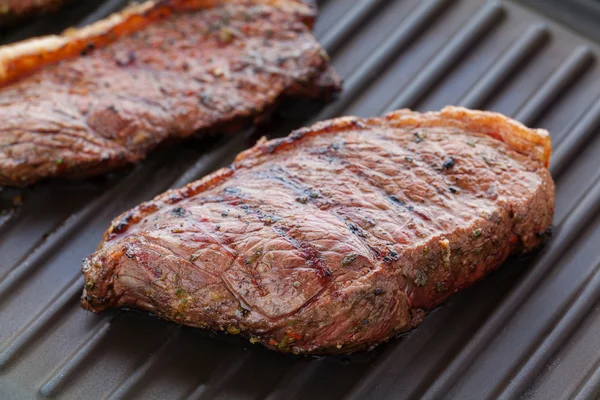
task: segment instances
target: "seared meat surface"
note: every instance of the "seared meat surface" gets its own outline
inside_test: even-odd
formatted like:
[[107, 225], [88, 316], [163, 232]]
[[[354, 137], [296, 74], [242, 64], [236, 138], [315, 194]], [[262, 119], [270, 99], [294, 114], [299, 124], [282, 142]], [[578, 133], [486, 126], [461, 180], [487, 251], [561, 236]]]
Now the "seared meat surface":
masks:
[[[3, 121], [0, 138], [0, 184], [23, 186], [48, 177], [82, 177], [100, 173], [143, 159], [149, 151], [165, 140], [183, 138], [200, 131], [226, 132], [235, 130], [264, 116], [285, 96], [324, 98], [339, 89], [340, 80], [328, 64], [328, 57], [310, 32], [311, 8], [293, 0], [234, 0], [210, 1], [172, 0], [138, 6], [80, 32], [71, 32], [63, 36], [34, 40], [0, 50], [0, 75], [7, 84], [0, 91], [0, 116]], [[74, 49], [78, 51], [83, 46], [80, 56], [70, 58]]]
[[448, 107], [441, 111], [423, 114], [402, 110], [375, 119], [341, 118], [316, 124], [282, 139], [261, 142], [239, 155], [232, 165], [187, 186], [163, 194], [114, 219], [97, 251], [84, 262], [85, 289], [82, 298], [83, 308], [98, 312], [110, 307], [130, 307], [150, 311], [160, 316], [187, 325], [242, 334], [275, 350], [298, 353], [325, 353], [350, 352], [368, 348], [419, 325], [425, 313], [454, 293], [480, 280], [513, 253], [528, 252], [540, 244], [553, 218], [554, 184], [547, 168], [551, 150], [548, 132], [530, 129], [499, 114]]
[[8, 24], [12, 25], [15, 21], [31, 15], [57, 10], [60, 6], [66, 2], [66, 0], [0, 0], [0, 26], [3, 25]]

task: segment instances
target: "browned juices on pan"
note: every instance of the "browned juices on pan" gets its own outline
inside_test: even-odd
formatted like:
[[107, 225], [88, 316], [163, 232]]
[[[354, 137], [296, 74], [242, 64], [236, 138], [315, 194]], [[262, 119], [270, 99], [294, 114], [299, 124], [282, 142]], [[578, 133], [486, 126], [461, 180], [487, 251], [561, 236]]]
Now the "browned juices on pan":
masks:
[[479, 280], [513, 254], [529, 252], [541, 243], [552, 221], [554, 206], [554, 184], [547, 168], [552, 147], [547, 131], [530, 129], [499, 114], [449, 107], [441, 111], [421, 114], [403, 109], [380, 118], [362, 119], [351, 117], [329, 120], [294, 132], [286, 138], [262, 142], [239, 155], [232, 165], [180, 189], [169, 191], [115, 218], [96, 252], [84, 262], [85, 287], [82, 299], [83, 308], [98, 312], [110, 307], [130, 307], [145, 310], [186, 325], [243, 334], [275, 350], [298, 353], [345, 353], [369, 348], [419, 324], [426, 312], [453, 294]]
[[290, 96], [326, 99], [341, 88], [339, 77], [330, 67], [327, 55], [311, 33], [310, 28], [315, 11], [303, 2], [294, 0], [164, 0], [137, 5], [79, 31], [69, 31], [62, 35], [40, 38], [0, 48], [0, 116], [3, 122], [0, 132], [0, 185], [25, 186], [49, 177], [83, 177], [105, 172], [142, 159], [162, 141], [187, 137], [197, 132], [229, 132], [262, 118], [284, 97]]

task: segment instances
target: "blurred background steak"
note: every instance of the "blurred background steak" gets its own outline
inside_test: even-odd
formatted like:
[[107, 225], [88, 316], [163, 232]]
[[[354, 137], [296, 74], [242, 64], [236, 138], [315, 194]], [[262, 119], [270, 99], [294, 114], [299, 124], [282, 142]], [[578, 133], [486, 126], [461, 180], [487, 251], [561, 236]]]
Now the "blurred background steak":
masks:
[[[48, 177], [84, 177], [104, 172], [143, 159], [150, 150], [165, 140], [182, 138], [200, 131], [224, 132], [237, 130], [266, 114], [285, 96], [300, 96], [326, 99], [340, 88], [340, 80], [328, 64], [329, 58], [310, 32], [313, 9], [295, 0], [267, 1], [214, 1], [206, 8], [199, 8], [193, 2], [173, 0], [146, 4], [138, 14], [112, 17], [108, 22], [120, 21], [103, 34], [103, 23], [86, 30], [70, 32], [62, 36], [26, 42], [8, 49], [0, 49], [1, 59], [7, 66], [31, 57], [31, 63], [24, 65], [26, 75], [0, 89], [0, 115], [4, 122], [0, 130], [0, 184], [23, 186]], [[79, 56], [37, 69], [35, 63], [45, 57], [67, 55], [86, 42]], [[110, 43], [121, 31], [133, 29], [141, 24], [146, 24], [145, 28]], [[21, 58], [13, 56], [15, 49], [24, 54]], [[104, 43], [104, 47], [97, 48], [96, 43]]]
[[239, 155], [232, 165], [187, 186], [164, 193], [115, 219], [95, 254], [84, 262], [85, 287], [82, 299], [83, 308], [98, 312], [110, 307], [136, 307], [183, 324], [249, 336], [252, 343], [259, 342], [275, 350], [297, 353], [346, 353], [368, 348], [419, 325], [425, 312], [498, 267], [510, 254], [529, 252], [541, 243], [552, 220], [554, 208], [554, 183], [547, 168], [551, 150], [548, 132], [530, 129], [499, 114], [448, 107], [441, 111], [422, 114], [403, 110], [373, 119], [339, 118], [293, 132], [289, 137], [261, 143]]
[[9, 25], [14, 25], [14, 23], [22, 19], [30, 16], [47, 12], [55, 11], [62, 5], [69, 0], [0, 0], [0, 26]]

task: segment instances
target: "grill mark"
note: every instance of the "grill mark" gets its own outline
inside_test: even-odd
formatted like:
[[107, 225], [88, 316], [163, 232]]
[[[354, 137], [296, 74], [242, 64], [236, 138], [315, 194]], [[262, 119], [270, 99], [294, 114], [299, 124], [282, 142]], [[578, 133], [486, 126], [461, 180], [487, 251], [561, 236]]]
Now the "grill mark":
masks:
[[[378, 243], [383, 243], [384, 241], [371, 235], [371, 239], [366, 235], [364, 234], [364, 230], [357, 225], [355, 220], [346, 217], [336, 212], [335, 211], [334, 216], [344, 223], [357, 239], [369, 250], [370, 254], [377, 262], [376, 266], [379, 268], [383, 268], [380, 262], [384, 260], [384, 257], [379, 249], [369, 242], [372, 241]], [[360, 229], [361, 234], [356, 234], [354, 230]], [[392, 251], [397, 254], [393, 249]]]
[[[275, 165], [267, 171], [255, 171], [254, 174], [259, 177], [265, 179], [279, 182], [288, 188], [292, 190], [295, 194], [300, 195], [306, 195], [310, 192], [310, 188], [298, 182], [298, 178], [294, 176], [284, 167], [280, 165]], [[285, 176], [276, 175], [280, 173]]]
[[[391, 264], [399, 259], [399, 255], [397, 251], [389, 246], [389, 242], [376, 237], [367, 237], [368, 230], [364, 230], [359, 226], [360, 222], [356, 220], [343, 215], [333, 209], [327, 210], [317, 206], [326, 203], [322, 198], [314, 203], [321, 211], [328, 212], [346, 225], [350, 232], [354, 234], [370, 253], [374, 260], [377, 260], [378, 267], [382, 268], [382, 263]], [[372, 170], [350, 162], [345, 158], [339, 157], [338, 155], [332, 156], [329, 151], [319, 151], [310, 155], [322, 160], [326, 157], [325, 161], [330, 163], [336, 161], [347, 170], [359, 178], [361, 182], [380, 194], [387, 202], [406, 212], [410, 212], [427, 222], [431, 223], [431, 219], [427, 216], [386, 190], [376, 181], [362, 171]], [[263, 179], [278, 183], [295, 194], [305, 194], [310, 191], [309, 187], [297, 183], [298, 177], [288, 170], [280, 166], [276, 166], [266, 171], [253, 171], [252, 174]], [[232, 205], [241, 205], [246, 214], [256, 214], [261, 220], [266, 214], [255, 208], [245, 203], [250, 200], [260, 207], [260, 199], [250, 199], [247, 195], [242, 195], [240, 190], [236, 188], [227, 188], [223, 190], [229, 195], [223, 199]], [[306, 244], [290, 242], [288, 234], [283, 237], [300, 251], [303, 257], [307, 260], [307, 264], [314, 264], [318, 251]], [[284, 231], [280, 228], [275, 230], [280, 236]], [[383, 254], [381, 248], [388, 249], [387, 253]], [[345, 206], [335, 203], [336, 208]], [[286, 175], [279, 177], [278, 173]], [[317, 190], [319, 185], [314, 185]]]
[[[343, 223], [349, 230], [369, 251], [374, 259], [378, 261], [385, 261], [386, 257], [392, 260], [397, 261], [399, 257], [398, 253], [392, 248], [384, 257], [379, 249], [369, 242], [366, 236], [370, 233], [359, 226], [358, 221], [345, 217], [333, 209], [324, 210], [318, 207], [321, 211], [330, 213]], [[296, 183], [298, 179], [288, 170], [283, 167], [278, 165], [271, 170], [286, 173], [286, 178], [281, 177], [263, 172], [258, 173], [256, 175], [266, 179], [270, 179], [281, 183], [286, 187], [298, 194], [305, 194], [311, 190], [307, 187]], [[377, 242], [384, 244], [383, 240], [376, 238]], [[277, 228], [276, 232], [281, 233]], [[379, 263], [378, 267], [383, 267]], [[381, 247], [390, 247], [386, 245]], [[336, 151], [338, 149], [334, 147]]]
[[[367, 171], [373, 171], [373, 169], [365, 166], [354, 163], [347, 158], [335, 157], [328, 157], [326, 161], [331, 162], [337, 159], [343, 161], [338, 164], [356, 176], [361, 182], [365, 184], [375, 192], [380, 194], [385, 200], [401, 210], [406, 210], [417, 216], [430, 224], [434, 224], [437, 229], [442, 229], [434, 221], [415, 207], [407, 202], [397, 197], [396, 193], [391, 193], [387, 190], [375, 179], [364, 172]], [[385, 151], [378, 143], [368, 142], [378, 149], [371, 152], [373, 155]], [[446, 213], [448, 216], [455, 217], [454, 213], [450, 213], [442, 207], [438, 207], [438, 211]], [[398, 191], [403, 191], [392, 178], [389, 182], [398, 188]], [[388, 146], [396, 146], [391, 139], [387, 141]], [[416, 176], [414, 177], [420, 180], [429, 186], [430, 184]], [[435, 171], [435, 168], [428, 166], [431, 171]], [[327, 154], [319, 153], [319, 158]]]
[[[374, 179], [364, 173], [364, 170], [371, 170], [371, 169], [351, 162], [344, 158], [345, 163], [340, 165], [344, 166], [346, 171], [350, 172], [358, 178], [363, 183], [368, 187], [380, 195], [382, 199], [391, 204], [397, 209], [403, 211], [407, 211], [417, 216], [421, 219], [432, 224], [433, 221], [427, 216], [413, 206], [409, 204], [405, 201], [398, 198], [396, 194], [391, 193], [383, 187]], [[440, 227], [436, 225], [436, 229], [440, 229]], [[397, 184], [393, 181], [390, 181], [395, 185]]]
[[251, 197], [247, 194], [243, 194], [238, 188], [226, 188], [221, 192], [225, 192], [223, 196], [218, 199], [220, 203], [226, 202], [225, 203], [233, 207], [240, 208], [245, 215], [255, 215], [259, 221], [269, 225], [281, 220], [281, 216], [279, 216], [274, 213], [265, 212], [258, 207], [263, 206], [270, 206], [263, 201], [263, 200]]
[[273, 229], [281, 238], [285, 240], [297, 250], [298, 250], [308, 266], [314, 269], [321, 280], [325, 281], [329, 281], [333, 275], [327, 264], [320, 256], [320, 252], [307, 242], [290, 236], [286, 227], [279, 227]]
[[[374, 260], [383, 261], [389, 260], [396, 261], [400, 258], [398, 254], [394, 249], [389, 249], [388, 242], [377, 238], [373, 239], [382, 244], [381, 247], [388, 248], [387, 254], [383, 255], [381, 251], [367, 240], [368, 231], [360, 227], [359, 223], [360, 222], [342, 215], [336, 211], [334, 207], [328, 207], [328, 209], [324, 209], [318, 205], [322, 205], [335, 203], [317, 199], [313, 199], [318, 209], [324, 212], [328, 212], [342, 222], [349, 230], [369, 251]], [[304, 194], [311, 191], [308, 187], [294, 183], [299, 179], [288, 170], [278, 165], [274, 170], [286, 173], [287, 179], [279, 177], [275, 175], [262, 172], [255, 174], [263, 178], [278, 182], [297, 193]], [[337, 206], [345, 206], [342, 204], [336, 204]], [[406, 209], [411, 210], [411, 205]]]

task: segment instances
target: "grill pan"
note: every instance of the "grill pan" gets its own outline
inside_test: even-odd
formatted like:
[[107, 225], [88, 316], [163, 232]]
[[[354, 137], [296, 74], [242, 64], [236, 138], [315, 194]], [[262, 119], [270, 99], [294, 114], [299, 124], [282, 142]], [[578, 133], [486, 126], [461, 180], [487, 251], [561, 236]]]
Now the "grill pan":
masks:
[[[46, 182], [24, 190], [0, 188], [0, 399], [58, 398], [63, 399], [212, 399], [461, 398], [591, 399], [600, 397], [600, 116], [600, 45], [530, 9], [509, 1], [453, 0], [321, 0], [321, 12], [315, 31], [345, 81], [345, 91], [336, 102], [322, 110], [309, 103], [288, 103], [267, 127], [224, 137], [200, 138], [156, 150], [143, 164], [110, 175], [78, 182]], [[93, 252], [110, 220], [119, 213], [171, 187], [178, 187], [229, 163], [238, 152], [252, 145], [260, 135], [275, 137], [316, 120], [344, 114], [371, 116], [405, 106], [421, 111], [439, 109], [448, 103], [498, 111], [530, 125], [550, 130], [555, 148], [550, 168], [557, 185], [553, 236], [544, 248], [526, 259], [511, 259], [482, 282], [454, 296], [428, 316], [416, 330], [371, 351], [344, 357], [296, 357], [277, 354], [235, 337], [212, 334], [166, 322], [145, 313], [115, 311], [99, 315], [83, 312], [78, 303], [83, 281], [79, 272], [82, 258]], [[61, 29], [72, 24], [84, 25], [123, 7], [125, 0], [76, 2], [59, 15], [43, 18], [3, 33], [0, 40], [8, 42]]]

